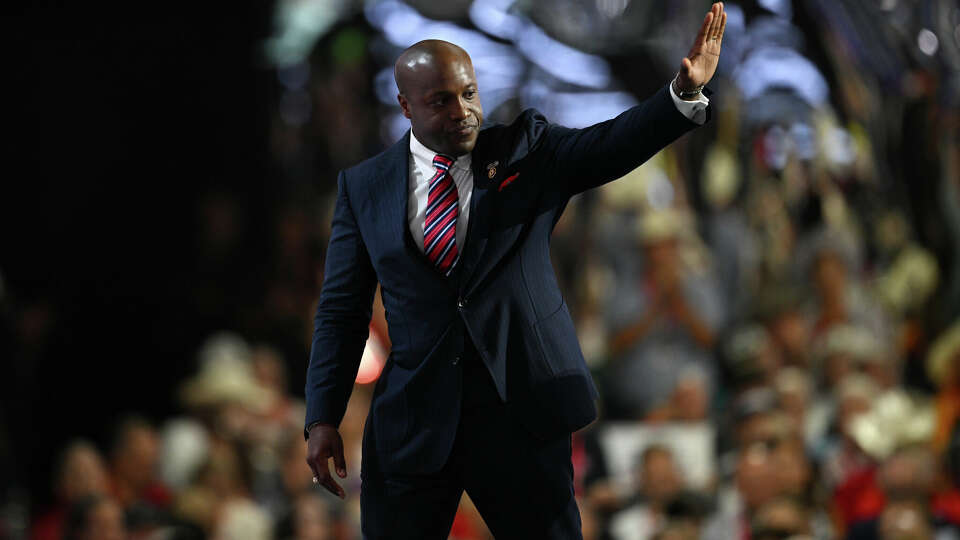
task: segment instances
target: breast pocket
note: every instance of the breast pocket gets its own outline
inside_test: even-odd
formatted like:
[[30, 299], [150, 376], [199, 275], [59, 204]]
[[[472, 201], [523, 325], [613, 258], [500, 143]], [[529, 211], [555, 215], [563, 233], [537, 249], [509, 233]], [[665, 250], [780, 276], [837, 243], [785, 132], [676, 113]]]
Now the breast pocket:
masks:
[[[525, 178], [523, 173], [517, 171], [508, 175], [503, 179], [494, 180], [495, 185], [491, 186], [494, 191], [493, 196], [495, 200], [494, 206], [498, 228], [507, 229], [530, 221], [535, 212], [537, 200], [539, 195], [532, 177]], [[514, 178], [508, 182], [508, 178]]]

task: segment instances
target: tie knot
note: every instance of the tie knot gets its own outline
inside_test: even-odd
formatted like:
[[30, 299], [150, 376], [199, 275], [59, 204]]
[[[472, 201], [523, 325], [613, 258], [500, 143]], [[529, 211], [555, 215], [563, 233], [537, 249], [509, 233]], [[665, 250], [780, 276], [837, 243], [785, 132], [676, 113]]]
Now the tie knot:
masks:
[[437, 169], [441, 169], [445, 171], [449, 169], [456, 159], [442, 154], [438, 154], [433, 158], [433, 163]]

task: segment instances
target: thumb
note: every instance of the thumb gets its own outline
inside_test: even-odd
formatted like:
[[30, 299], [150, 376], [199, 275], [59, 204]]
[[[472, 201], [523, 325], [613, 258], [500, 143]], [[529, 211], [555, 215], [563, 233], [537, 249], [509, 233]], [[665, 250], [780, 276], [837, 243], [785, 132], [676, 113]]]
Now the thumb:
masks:
[[334, 463], [338, 476], [344, 479], [347, 475], [342, 439], [338, 437], [333, 449], [333, 455]]
[[681, 69], [685, 77], [690, 77], [691, 72], [692, 68], [692, 63], [688, 57], [683, 57], [681, 64], [682, 64]]

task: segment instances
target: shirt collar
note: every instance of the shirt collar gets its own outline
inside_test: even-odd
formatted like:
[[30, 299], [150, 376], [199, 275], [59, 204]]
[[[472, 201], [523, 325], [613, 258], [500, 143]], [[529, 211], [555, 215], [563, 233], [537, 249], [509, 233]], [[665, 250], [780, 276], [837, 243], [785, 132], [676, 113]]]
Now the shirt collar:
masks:
[[[423, 145], [415, 136], [412, 130], [410, 132], [410, 144], [409, 146], [410, 152], [416, 159], [429, 164], [432, 168], [433, 160], [437, 153]], [[472, 159], [472, 152], [464, 155], [457, 157], [453, 165], [454, 168], [466, 171], [470, 170]]]

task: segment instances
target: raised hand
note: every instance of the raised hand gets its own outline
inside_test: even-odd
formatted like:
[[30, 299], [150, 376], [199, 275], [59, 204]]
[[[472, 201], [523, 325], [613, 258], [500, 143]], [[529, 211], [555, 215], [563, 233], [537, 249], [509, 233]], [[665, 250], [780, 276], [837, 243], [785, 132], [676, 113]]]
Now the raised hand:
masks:
[[707, 83], [715, 73], [719, 58], [722, 40], [726, 22], [726, 14], [723, 10], [723, 2], [717, 2], [712, 5], [711, 10], [707, 13], [697, 36], [688, 54], [681, 62], [681, 67], [677, 80], [678, 90], [686, 92], [693, 92]]

